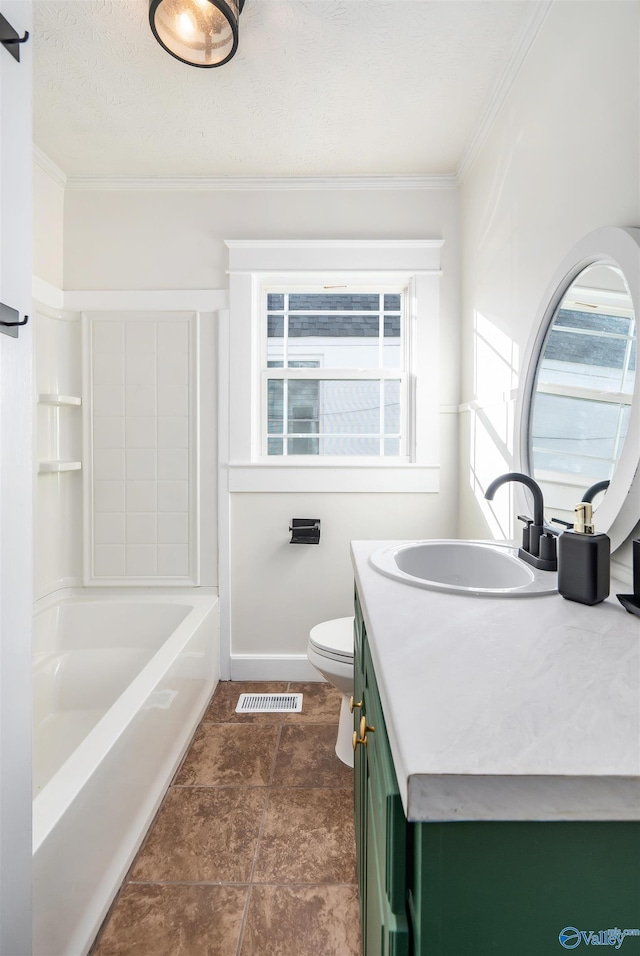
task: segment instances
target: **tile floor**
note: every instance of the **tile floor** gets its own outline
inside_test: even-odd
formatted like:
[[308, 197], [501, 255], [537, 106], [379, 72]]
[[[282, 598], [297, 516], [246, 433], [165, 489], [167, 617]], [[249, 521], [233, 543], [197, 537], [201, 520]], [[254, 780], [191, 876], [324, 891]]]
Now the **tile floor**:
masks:
[[[357, 956], [361, 953], [353, 819], [352, 772], [334, 754], [340, 696], [329, 684], [220, 682], [140, 850], [91, 950], [90, 956]], [[289, 690], [305, 694], [301, 714], [236, 715], [235, 708], [240, 692], [283, 692]]]

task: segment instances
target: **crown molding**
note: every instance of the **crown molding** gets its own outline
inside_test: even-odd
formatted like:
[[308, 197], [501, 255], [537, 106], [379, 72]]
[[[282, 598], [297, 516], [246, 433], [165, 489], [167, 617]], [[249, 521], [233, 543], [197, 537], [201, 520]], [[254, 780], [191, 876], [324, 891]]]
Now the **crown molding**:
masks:
[[504, 103], [507, 98], [537, 36], [553, 6], [554, 0], [541, 0], [536, 5], [525, 22], [518, 36], [507, 66], [498, 79], [481, 114], [478, 124], [469, 141], [457, 169], [457, 180], [460, 184], [469, 173]]
[[349, 176], [305, 177], [166, 177], [66, 177], [66, 188], [72, 190], [105, 191], [303, 191], [330, 190], [411, 190], [454, 189], [458, 186], [457, 176], [453, 174], [408, 176]]
[[228, 248], [265, 249], [307, 249], [311, 248], [332, 249], [352, 249], [356, 248], [373, 249], [440, 249], [444, 244], [444, 239], [307, 239], [227, 239], [223, 241]]
[[305, 191], [328, 190], [409, 190], [457, 189], [458, 179], [456, 173], [446, 174], [361, 176], [275, 177], [266, 176], [252, 177], [223, 176], [213, 177], [92, 177], [68, 176], [50, 157], [34, 144], [33, 149], [33, 161], [57, 183], [65, 189], [96, 191]]
[[68, 177], [64, 172], [50, 157], [34, 144], [32, 154], [34, 163], [41, 169], [55, 182], [63, 188], [67, 187], [68, 181]]

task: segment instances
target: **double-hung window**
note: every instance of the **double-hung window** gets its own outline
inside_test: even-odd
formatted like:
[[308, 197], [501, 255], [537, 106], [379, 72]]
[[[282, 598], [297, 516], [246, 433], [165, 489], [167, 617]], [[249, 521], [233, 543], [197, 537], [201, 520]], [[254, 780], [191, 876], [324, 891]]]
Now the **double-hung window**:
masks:
[[407, 318], [407, 288], [374, 284], [368, 286], [328, 288], [322, 286], [266, 285], [261, 289], [263, 358], [261, 420], [262, 454], [268, 457], [377, 458], [406, 460], [410, 397], [410, 324]]
[[[230, 491], [405, 492], [437, 491], [439, 467], [439, 293], [441, 240], [355, 240], [229, 240], [230, 308], [228, 323], [221, 317], [221, 394], [228, 392], [228, 426], [223, 416], [221, 426], [227, 435]], [[221, 455], [227, 454], [222, 440]]]

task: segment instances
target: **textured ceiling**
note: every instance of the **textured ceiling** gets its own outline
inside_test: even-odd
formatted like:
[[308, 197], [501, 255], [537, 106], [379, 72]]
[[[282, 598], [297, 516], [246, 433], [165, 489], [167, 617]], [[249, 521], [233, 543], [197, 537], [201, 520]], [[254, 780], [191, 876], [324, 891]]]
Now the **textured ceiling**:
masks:
[[426, 175], [455, 172], [490, 94], [503, 73], [535, 2], [520, 0], [253, 0], [247, 0], [240, 21], [240, 49], [231, 63], [214, 70], [193, 69], [168, 56], [153, 38], [148, 23], [148, 0], [34, 0], [34, 142], [69, 176], [125, 177], [318, 176]]

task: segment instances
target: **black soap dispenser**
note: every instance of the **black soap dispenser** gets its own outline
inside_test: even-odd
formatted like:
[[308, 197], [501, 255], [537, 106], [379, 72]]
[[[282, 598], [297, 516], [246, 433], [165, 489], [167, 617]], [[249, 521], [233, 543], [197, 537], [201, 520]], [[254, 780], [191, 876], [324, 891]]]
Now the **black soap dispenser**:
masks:
[[610, 593], [610, 540], [606, 534], [594, 534], [592, 503], [582, 501], [575, 507], [575, 521], [573, 529], [563, 532], [558, 538], [558, 592], [568, 600], [590, 605], [601, 603]]

